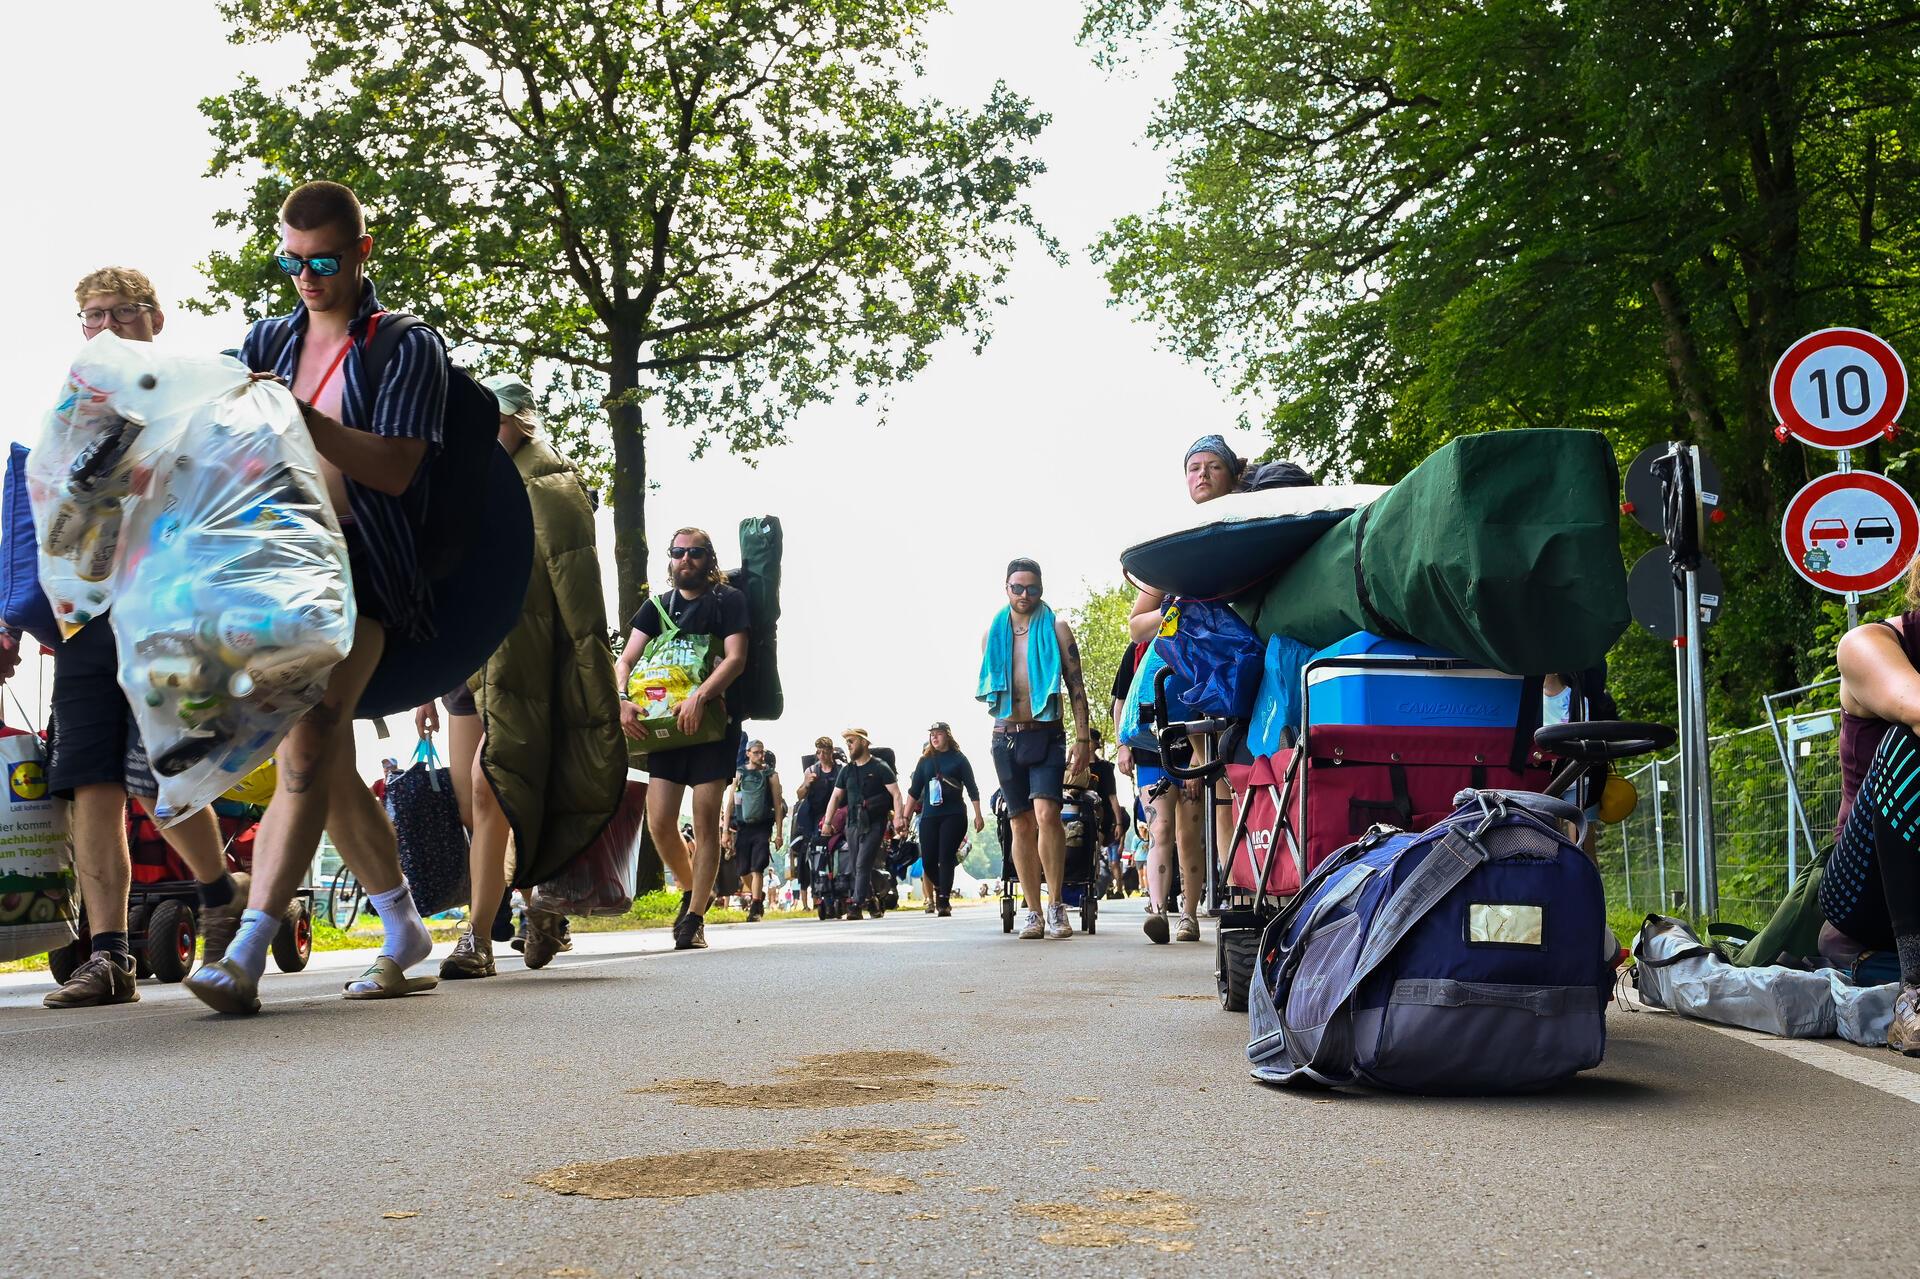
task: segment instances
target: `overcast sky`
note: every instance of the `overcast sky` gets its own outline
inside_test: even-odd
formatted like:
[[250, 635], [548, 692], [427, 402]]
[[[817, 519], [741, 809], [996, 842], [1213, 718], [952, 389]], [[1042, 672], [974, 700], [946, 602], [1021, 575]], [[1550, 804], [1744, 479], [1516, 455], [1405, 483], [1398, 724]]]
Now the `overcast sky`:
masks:
[[[1217, 429], [1252, 453], [1261, 443], [1234, 430], [1235, 406], [1200, 370], [1157, 348], [1154, 331], [1114, 308], [1086, 247], [1115, 217], [1155, 202], [1165, 166], [1140, 139], [1169, 67], [1137, 67], [1124, 79], [1099, 72], [1075, 41], [1082, 8], [1075, 0], [958, 0], [955, 12], [929, 26], [928, 94], [975, 106], [1001, 78], [1054, 116], [1037, 149], [1051, 170], [1032, 191], [1039, 218], [1071, 254], [1064, 268], [1029, 246], [1017, 260], [993, 342], [977, 357], [964, 339], [947, 343], [917, 380], [897, 390], [886, 426], [875, 410], [842, 403], [807, 412], [790, 429], [791, 444], [759, 455], [755, 467], [725, 455], [689, 460], [690, 439], [660, 428], [649, 434], [649, 470], [660, 486], [646, 513], [658, 561], [669, 529], [688, 523], [710, 528], [726, 561], [737, 559], [736, 525], [744, 515], [778, 514], [787, 530], [781, 652], [787, 711], [781, 722], [751, 727], [790, 765], [816, 735], [859, 724], [906, 755], [917, 752], [931, 719], [951, 720], [962, 747], [985, 767], [988, 716], [974, 698], [980, 632], [1000, 605], [1005, 561], [1026, 554], [1045, 566], [1050, 602], [1064, 609], [1093, 585], [1118, 582], [1118, 554], [1152, 521], [1144, 512], [1182, 501], [1181, 452], [1193, 437]], [[84, 273], [103, 264], [135, 265], [152, 276], [165, 304], [204, 291], [195, 264], [224, 241], [211, 215], [240, 201], [240, 188], [204, 177], [212, 147], [196, 102], [230, 87], [244, 69], [273, 85], [298, 74], [302, 51], [231, 46], [210, 1], [95, 0], [88, 4], [19, 6], [9, 14], [9, 67], [0, 87], [14, 193], [1, 216], [15, 301], [0, 315], [1, 371], [13, 437], [31, 444], [80, 338], [71, 289]], [[239, 316], [199, 317], [172, 305], [163, 342], [177, 349], [218, 349], [239, 344]], [[412, 734], [395, 723], [396, 742], [382, 747], [362, 728], [363, 773]], [[602, 520], [603, 560], [611, 567], [611, 528]], [[36, 687], [28, 665], [20, 691]]]

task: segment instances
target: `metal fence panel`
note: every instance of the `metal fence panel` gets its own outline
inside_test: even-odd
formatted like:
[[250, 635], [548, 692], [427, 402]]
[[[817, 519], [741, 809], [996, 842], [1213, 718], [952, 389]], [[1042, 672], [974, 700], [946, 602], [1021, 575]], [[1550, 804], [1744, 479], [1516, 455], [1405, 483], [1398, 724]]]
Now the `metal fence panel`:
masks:
[[[1709, 745], [1721, 920], [1757, 927], [1771, 916], [1801, 866], [1832, 838], [1840, 798], [1838, 686], [1835, 680], [1771, 696], [1772, 721], [1710, 738]], [[1638, 807], [1623, 823], [1601, 827], [1595, 847], [1611, 905], [1638, 911], [1685, 912], [1678, 797], [1678, 758], [1651, 760], [1623, 774], [1640, 795]]]

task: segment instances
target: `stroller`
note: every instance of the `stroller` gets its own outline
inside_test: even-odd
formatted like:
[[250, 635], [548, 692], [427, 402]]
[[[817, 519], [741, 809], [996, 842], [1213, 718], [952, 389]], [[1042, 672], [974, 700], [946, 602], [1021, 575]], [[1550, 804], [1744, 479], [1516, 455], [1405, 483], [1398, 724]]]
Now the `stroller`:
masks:
[[[1096, 934], [1099, 905], [1109, 873], [1100, 839], [1100, 810], [1105, 801], [1096, 790], [1068, 786], [1063, 789], [1061, 814], [1066, 830], [1066, 859], [1062, 900], [1080, 911], [1080, 930], [1089, 935]], [[1012, 933], [1016, 915], [1015, 886], [1019, 881], [1012, 853], [1012, 829], [1004, 794], [997, 789], [990, 800], [1002, 853], [1001, 882], [1001, 914], [1004, 932]]]
[[[180, 982], [192, 969], [199, 937], [199, 896], [193, 874], [166, 843], [152, 820], [128, 805], [127, 825], [132, 864], [128, 917], [129, 937], [138, 975], [169, 983]], [[315, 891], [309, 884], [299, 888], [271, 943], [271, 955], [281, 972], [301, 972], [310, 962]], [[261, 807], [222, 798], [213, 804], [230, 872], [250, 871]], [[91, 944], [83, 910], [79, 937], [67, 946], [49, 953], [50, 976], [62, 985], [89, 955]]]
[[[1541, 681], [1508, 675], [1414, 646], [1385, 642], [1368, 651], [1322, 652], [1304, 667], [1299, 725], [1284, 734], [1282, 750], [1256, 759], [1234, 744], [1244, 741], [1244, 722], [1217, 718], [1171, 723], [1166, 700], [1166, 674], [1157, 681], [1155, 707], [1166, 768], [1172, 778], [1201, 780], [1207, 788], [1205, 907], [1217, 919], [1216, 986], [1222, 1008], [1243, 1013], [1263, 930], [1324, 859], [1379, 825], [1418, 833], [1448, 815], [1460, 790], [1500, 789], [1567, 794], [1584, 807], [1588, 789], [1603, 782], [1609, 762], [1660, 749], [1674, 738], [1671, 730], [1656, 724], [1585, 721], [1540, 728]], [[1214, 814], [1227, 802], [1235, 809], [1227, 849], [1219, 848]], [[1204, 743], [1190, 762], [1180, 762], [1182, 738]], [[1214, 785], [1222, 776], [1232, 781], [1233, 800], [1221, 800]]]

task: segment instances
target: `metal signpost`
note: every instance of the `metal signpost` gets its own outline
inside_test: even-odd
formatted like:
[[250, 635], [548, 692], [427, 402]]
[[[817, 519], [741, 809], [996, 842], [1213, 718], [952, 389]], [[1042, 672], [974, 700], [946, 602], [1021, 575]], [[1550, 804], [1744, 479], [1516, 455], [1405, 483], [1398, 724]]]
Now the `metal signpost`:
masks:
[[1701, 550], [1703, 526], [1718, 515], [1719, 479], [1716, 467], [1696, 446], [1672, 443], [1643, 450], [1627, 470], [1625, 510], [1666, 543], [1637, 562], [1629, 580], [1629, 601], [1637, 621], [1674, 643], [1681, 773], [1679, 792], [1684, 855], [1684, 910], [1702, 922], [1717, 914], [1717, 869], [1714, 846], [1702, 638], [1705, 626], [1716, 620], [1723, 603], [1720, 575]]

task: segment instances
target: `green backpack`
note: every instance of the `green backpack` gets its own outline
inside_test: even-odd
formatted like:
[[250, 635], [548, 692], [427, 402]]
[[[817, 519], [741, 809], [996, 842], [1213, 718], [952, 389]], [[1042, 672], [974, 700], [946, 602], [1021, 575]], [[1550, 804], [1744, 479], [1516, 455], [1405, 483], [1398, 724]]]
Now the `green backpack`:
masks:
[[781, 563], [784, 541], [780, 519], [771, 515], [745, 518], [738, 525], [743, 567], [728, 572], [729, 582], [746, 595], [749, 619], [748, 659], [733, 692], [739, 718], [760, 721], [779, 720], [785, 707], [778, 667], [777, 648], [777, 625], [780, 615]]

